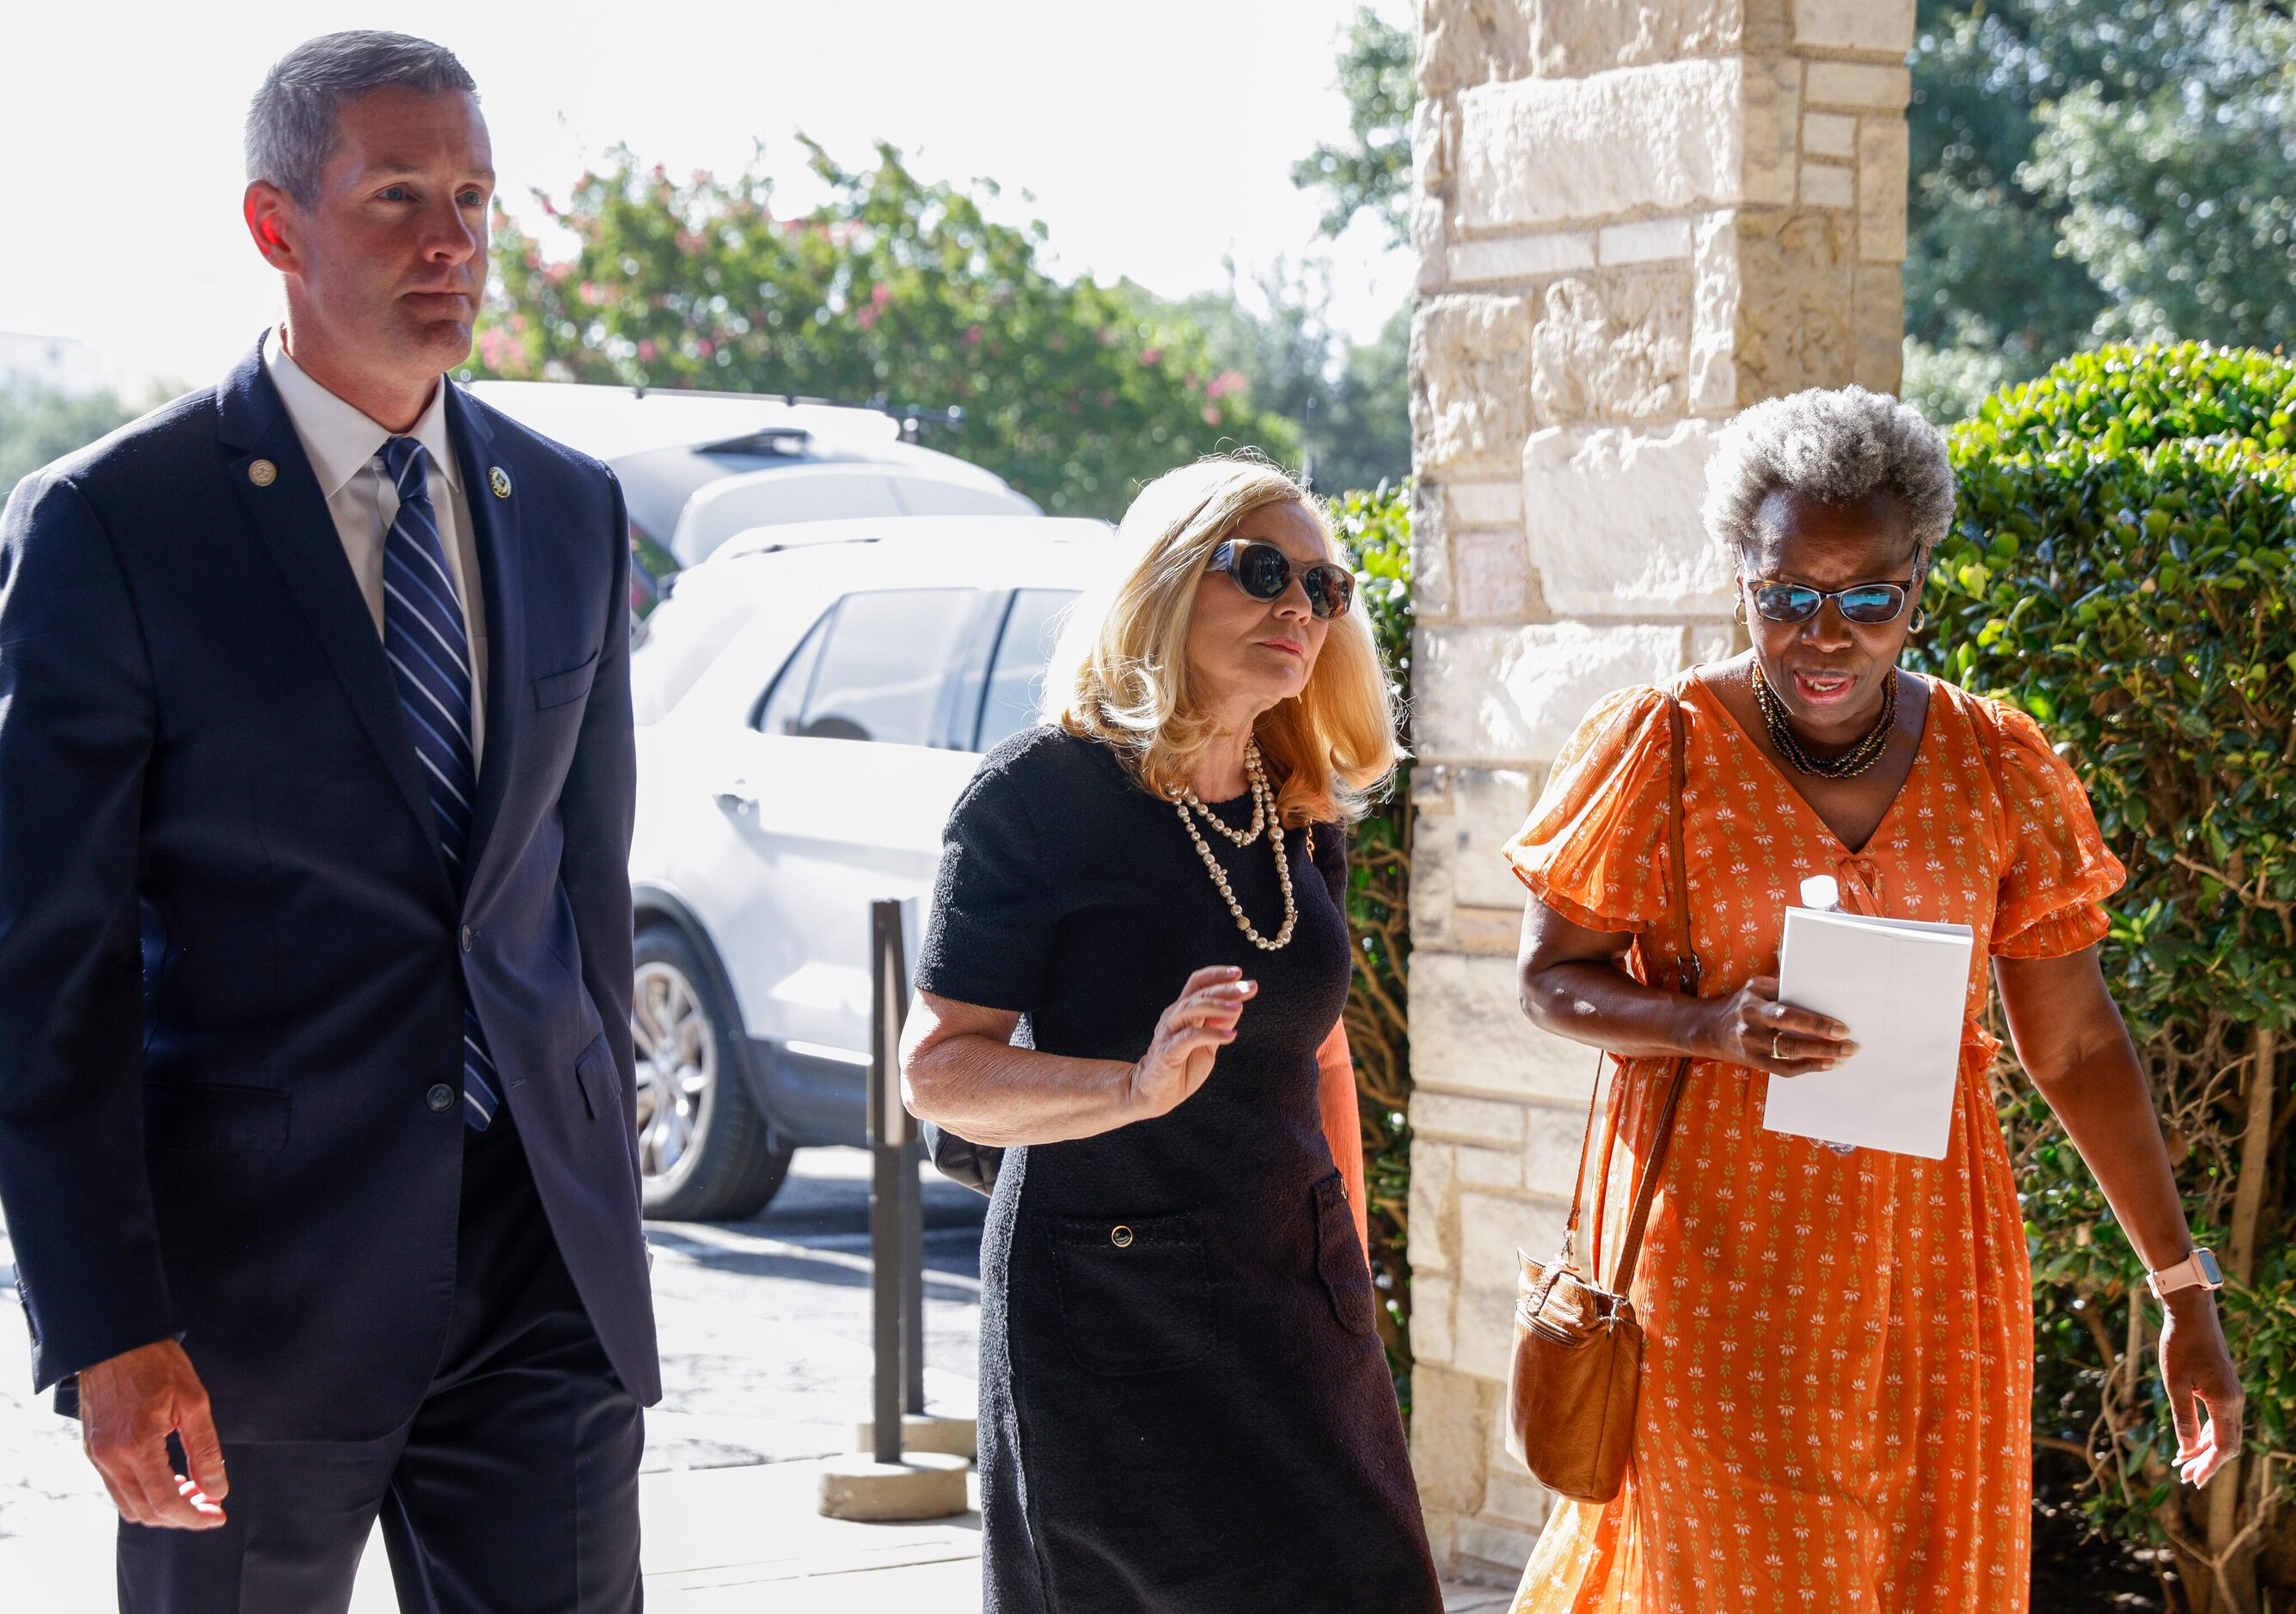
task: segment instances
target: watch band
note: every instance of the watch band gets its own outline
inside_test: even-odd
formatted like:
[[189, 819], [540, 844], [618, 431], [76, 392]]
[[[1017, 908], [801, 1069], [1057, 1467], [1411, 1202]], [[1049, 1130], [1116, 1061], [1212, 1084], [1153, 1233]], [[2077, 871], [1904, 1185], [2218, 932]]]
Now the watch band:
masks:
[[2147, 1274], [2147, 1282], [2156, 1299], [2165, 1299], [2168, 1296], [2185, 1289], [2199, 1286], [2213, 1290], [2222, 1287], [2222, 1275], [2212, 1251], [2203, 1246], [2192, 1250], [2184, 1259]]

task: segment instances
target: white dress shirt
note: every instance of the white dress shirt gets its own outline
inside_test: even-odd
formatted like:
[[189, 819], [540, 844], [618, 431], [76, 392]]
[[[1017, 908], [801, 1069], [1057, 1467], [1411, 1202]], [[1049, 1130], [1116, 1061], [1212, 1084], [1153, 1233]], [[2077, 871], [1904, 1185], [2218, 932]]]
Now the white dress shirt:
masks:
[[[262, 357], [324, 494], [350, 567], [381, 636], [384, 619], [384, 544], [399, 505], [397, 487], [385, 471], [379, 453], [392, 433], [315, 380], [291, 359], [275, 327], [266, 335]], [[409, 433], [427, 450], [430, 496], [445, 553], [460, 600], [472, 652], [473, 703], [472, 738], [473, 766], [479, 762], [484, 737], [488, 645], [474, 528], [445, 416], [446, 379], [442, 376], [427, 409]]]

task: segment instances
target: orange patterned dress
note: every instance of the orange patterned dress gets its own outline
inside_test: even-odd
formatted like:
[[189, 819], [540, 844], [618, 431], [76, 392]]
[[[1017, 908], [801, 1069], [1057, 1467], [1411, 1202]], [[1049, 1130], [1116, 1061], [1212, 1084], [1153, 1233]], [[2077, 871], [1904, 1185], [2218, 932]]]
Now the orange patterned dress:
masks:
[[[1833, 835], [1710, 690], [1693, 677], [1682, 685], [1686, 732], [1685, 856], [1704, 995], [1726, 995], [1775, 968], [1784, 914], [1806, 874], [1834, 873], [1851, 911], [1972, 925], [1976, 933], [1954, 1136], [1942, 1161], [1864, 1150], [1841, 1157], [1815, 1141], [1761, 1130], [1766, 1077], [1713, 1061], [1694, 1063], [1666, 1162], [1633, 1297], [1648, 1335], [1634, 1454], [1624, 1490], [1608, 1505], [1557, 1503], [1526, 1569], [1513, 1614], [1909, 1614], [1948, 1610], [2020, 1614], [2028, 1607], [2032, 1316], [2021, 1211], [1986, 1073], [1997, 1045], [1982, 1027], [1989, 956], [2058, 957], [2097, 942], [2124, 873], [2101, 840], [2081, 784], [2025, 715], [1931, 679], [1925, 727], [1905, 786], [1866, 846], [1854, 853]], [[1669, 725], [1662, 694], [1644, 687], [1610, 697], [1581, 725], [1507, 858], [1535, 896], [1576, 923], [1613, 933], [1668, 925]], [[1646, 1147], [1667, 1060], [1625, 1061], [1615, 1098], [1630, 1152]]]

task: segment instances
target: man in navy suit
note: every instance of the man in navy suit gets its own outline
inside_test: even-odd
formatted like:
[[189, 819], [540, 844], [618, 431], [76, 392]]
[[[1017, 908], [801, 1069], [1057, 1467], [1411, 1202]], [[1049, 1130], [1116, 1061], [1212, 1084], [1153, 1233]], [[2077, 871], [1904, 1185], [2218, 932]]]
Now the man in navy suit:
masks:
[[340, 1610], [378, 1515], [405, 1609], [567, 1614], [639, 1606], [636, 1495], [642, 1406], [660, 1398], [634, 1141], [631, 914], [626, 865], [635, 790], [627, 630], [627, 528], [619, 488], [603, 466], [527, 431], [455, 388], [485, 281], [491, 157], [471, 78], [448, 51], [404, 36], [357, 32], [310, 41], [275, 66], [250, 110], [246, 223], [285, 287], [286, 318], [228, 378], [24, 480], [0, 521], [0, 1181], [40, 1387], [58, 1385], [119, 1507], [121, 1606], [132, 1610]]

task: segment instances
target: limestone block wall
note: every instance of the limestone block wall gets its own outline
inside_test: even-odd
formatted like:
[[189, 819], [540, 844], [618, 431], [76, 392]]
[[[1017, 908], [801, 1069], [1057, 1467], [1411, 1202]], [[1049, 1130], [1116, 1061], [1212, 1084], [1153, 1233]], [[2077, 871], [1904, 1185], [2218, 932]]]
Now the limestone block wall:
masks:
[[1445, 1571], [1503, 1583], [1518, 1575], [1549, 1502], [1498, 1439], [1517, 1246], [1545, 1254], [1557, 1244], [1595, 1055], [1532, 1030], [1518, 1012], [1513, 960], [1524, 892], [1497, 858], [1578, 718], [1604, 693], [1731, 651], [1729, 569], [1710, 552], [1697, 518], [1706, 461], [1718, 423], [1763, 396], [1851, 381], [1894, 391], [1899, 367], [1913, 0], [1422, 0], [1413, 233], [1419, 262], [1412, 356], [1418, 638], [1414, 686], [1416, 829], [1413, 906], [1414, 1464]]

